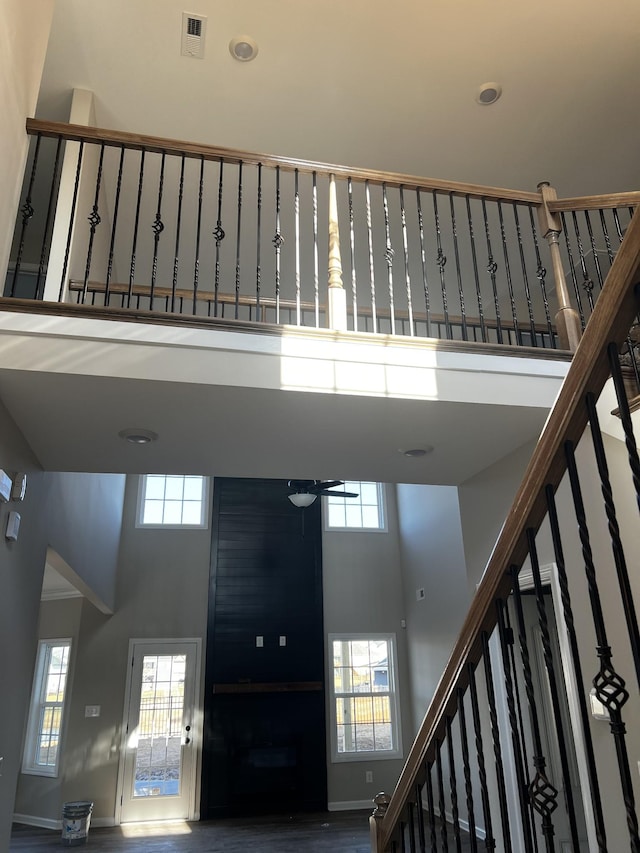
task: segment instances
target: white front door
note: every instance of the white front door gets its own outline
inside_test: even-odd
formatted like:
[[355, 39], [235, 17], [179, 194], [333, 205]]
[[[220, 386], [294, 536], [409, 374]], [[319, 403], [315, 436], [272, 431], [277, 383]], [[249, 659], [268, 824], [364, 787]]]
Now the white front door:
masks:
[[131, 649], [127, 706], [125, 710], [125, 743], [121, 776], [121, 822], [172, 819], [189, 819], [195, 810], [196, 754], [194, 743], [196, 733], [194, 729], [197, 665], [199, 661], [199, 642], [194, 640], [176, 641], [136, 641], [131, 641]]

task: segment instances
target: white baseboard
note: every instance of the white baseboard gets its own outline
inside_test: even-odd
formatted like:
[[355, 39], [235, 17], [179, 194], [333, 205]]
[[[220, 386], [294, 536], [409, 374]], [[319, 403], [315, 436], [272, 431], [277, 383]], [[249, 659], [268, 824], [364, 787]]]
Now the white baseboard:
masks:
[[115, 817], [94, 818], [93, 815], [91, 819], [90, 827], [112, 827], [116, 826]]
[[56, 820], [36, 816], [14, 813], [12, 818], [13, 822], [52, 830], [62, 830], [62, 819]]
[[327, 805], [329, 811], [361, 810], [368, 809], [372, 812], [374, 807], [373, 799], [369, 800], [362, 800], [329, 802]]
[[[486, 837], [486, 833], [485, 829], [476, 825], [476, 838], [484, 841]], [[469, 834], [469, 824], [467, 820], [460, 818], [458, 819], [459, 827]], [[445, 819], [447, 823], [453, 825], [453, 817], [451, 813], [445, 811]], [[434, 813], [437, 817], [441, 816], [438, 807], [434, 806]], [[423, 802], [423, 811], [428, 811], [426, 804]]]

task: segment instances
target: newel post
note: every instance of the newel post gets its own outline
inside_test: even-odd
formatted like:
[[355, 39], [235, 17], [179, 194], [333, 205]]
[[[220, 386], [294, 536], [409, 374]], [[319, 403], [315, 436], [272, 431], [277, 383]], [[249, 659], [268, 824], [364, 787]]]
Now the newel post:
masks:
[[370, 841], [372, 853], [384, 853], [381, 843], [381, 824], [386, 812], [391, 798], [388, 794], [381, 792], [376, 795], [373, 801], [376, 806], [370, 818]]
[[347, 330], [346, 293], [343, 286], [339, 231], [337, 198], [336, 191], [335, 176], [331, 173], [329, 188], [329, 242], [328, 265], [328, 325], [330, 329], [341, 331]]
[[558, 304], [558, 310], [554, 318], [562, 347], [574, 353], [577, 348], [582, 332], [579, 314], [571, 305], [562, 262], [559, 243], [559, 236], [562, 231], [560, 217], [550, 211], [548, 206], [549, 202], [557, 199], [557, 194], [547, 181], [537, 185], [541, 195], [542, 203], [538, 210], [538, 214], [541, 232], [548, 242], [551, 257]]

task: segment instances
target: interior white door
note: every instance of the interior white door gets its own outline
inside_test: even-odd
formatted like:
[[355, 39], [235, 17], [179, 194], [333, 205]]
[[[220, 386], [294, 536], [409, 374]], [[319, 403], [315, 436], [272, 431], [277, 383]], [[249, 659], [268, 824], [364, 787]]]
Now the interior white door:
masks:
[[128, 707], [125, 720], [126, 742], [124, 750], [120, 818], [122, 822], [189, 818], [194, 808], [196, 760], [194, 744], [194, 724], [196, 673], [199, 645], [194, 641], [134, 641], [132, 645]]

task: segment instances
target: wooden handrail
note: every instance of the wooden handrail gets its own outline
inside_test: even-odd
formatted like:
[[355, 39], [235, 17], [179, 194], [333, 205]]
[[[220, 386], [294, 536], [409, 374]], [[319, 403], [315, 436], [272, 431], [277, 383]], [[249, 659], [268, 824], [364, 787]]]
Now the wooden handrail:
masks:
[[587, 413], [583, 402], [587, 392], [600, 393], [609, 375], [607, 347], [610, 342], [623, 343], [640, 305], [640, 217], [634, 217], [618, 252], [558, 398], [544, 428], [484, 574], [446, 668], [437, 687], [379, 829], [378, 853], [386, 851], [425, 763], [435, 756], [435, 739], [444, 737], [446, 716], [454, 713], [457, 706], [457, 690], [468, 686], [468, 665], [480, 661], [482, 633], [493, 631], [496, 623], [494, 601], [506, 598], [513, 586], [508, 571], [511, 565], [521, 567], [527, 553], [527, 529], [538, 530], [546, 514], [545, 488], [549, 485], [556, 490], [566, 470], [564, 447], [566, 441], [577, 443], [587, 425]]
[[56, 122], [43, 121], [29, 118], [26, 123], [26, 129], [29, 134], [56, 138], [61, 137], [72, 141], [101, 144], [160, 153], [183, 155], [188, 158], [202, 159], [236, 164], [240, 163], [273, 167], [279, 166], [286, 171], [296, 170], [303, 173], [342, 177], [351, 177], [353, 181], [398, 187], [408, 190], [419, 189], [440, 191], [458, 196], [500, 201], [512, 201], [535, 205], [540, 204], [540, 195], [536, 193], [457, 182], [453, 182], [382, 171], [363, 169], [233, 149], [152, 136]]
[[610, 209], [622, 207], [635, 207], [640, 204], [640, 192], [635, 191], [633, 192], [628, 192], [569, 198], [562, 198], [549, 202], [548, 207], [552, 213], [567, 212], [582, 210], [587, 210]]

